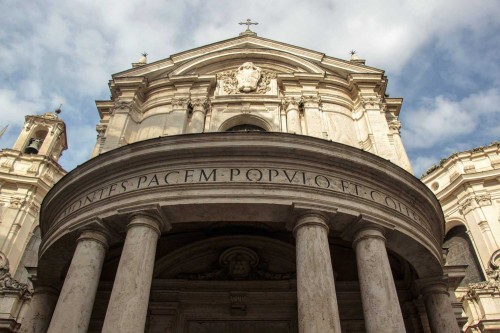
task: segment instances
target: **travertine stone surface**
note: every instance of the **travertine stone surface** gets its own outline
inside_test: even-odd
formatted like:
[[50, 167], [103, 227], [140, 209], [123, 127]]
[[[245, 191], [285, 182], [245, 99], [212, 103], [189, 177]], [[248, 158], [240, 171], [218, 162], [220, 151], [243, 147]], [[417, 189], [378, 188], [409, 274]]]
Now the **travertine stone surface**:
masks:
[[88, 230], [83, 232], [78, 239], [78, 243], [69, 269], [64, 282], [48, 331], [50, 333], [70, 332], [75, 333], [79, 332], [83, 333], [87, 332], [101, 272], [107, 248], [108, 242], [106, 235], [100, 231]]
[[54, 288], [48, 287], [37, 287], [35, 290], [29, 306], [30, 306], [28, 311], [23, 319], [22, 325], [19, 333], [46, 333], [58, 298], [58, 292]]
[[394, 281], [391, 270], [385, 245], [385, 238], [382, 229], [376, 226], [368, 226], [356, 232], [353, 241], [353, 246], [355, 250], [357, 263], [360, 288], [365, 322], [366, 332], [371, 333], [389, 332], [396, 333], [406, 332]]
[[339, 333], [341, 332], [337, 301], [334, 280], [327, 234], [328, 234], [328, 227], [323, 216], [319, 214], [311, 213], [300, 216], [297, 220], [294, 229], [296, 240], [297, 272], [298, 323], [300, 333]]
[[145, 324], [155, 258], [155, 254], [157, 243], [160, 233], [160, 223], [154, 218], [147, 215], [139, 215], [137, 214], [132, 216], [131, 221], [128, 226], [127, 234], [116, 276], [102, 331], [104, 333], [135, 333], [144, 331]]
[[287, 129], [288, 133], [302, 134], [301, 124], [300, 117], [300, 113], [298, 105], [298, 103], [289, 102], [287, 106], [286, 113], [286, 117]]
[[436, 283], [427, 286], [422, 289], [422, 295], [423, 293], [428, 318], [432, 333], [456, 333], [460, 332], [457, 321], [455, 317], [451, 306], [449, 294], [447, 291], [447, 285], [444, 283]]

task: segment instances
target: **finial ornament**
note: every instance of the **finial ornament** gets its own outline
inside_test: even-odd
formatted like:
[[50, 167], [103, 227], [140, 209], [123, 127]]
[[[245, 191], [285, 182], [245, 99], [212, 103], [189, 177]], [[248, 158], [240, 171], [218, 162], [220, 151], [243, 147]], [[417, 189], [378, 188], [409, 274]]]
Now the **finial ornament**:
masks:
[[62, 106], [62, 102], [60, 105], [54, 112], [58, 115], [62, 112], [61, 108]]
[[357, 54], [356, 50], [352, 49], [349, 53], [351, 54], [351, 59], [349, 60], [354, 61], [360, 60], [359, 59], [359, 58]]
[[245, 36], [247, 35], [254, 36], [258, 35], [257, 34], [249, 29], [250, 25], [258, 25], [258, 23], [256, 22], [251, 22], [251, 19], [247, 19], [246, 22], [240, 22], [239, 25], [247, 25], [247, 27], [245, 31], [241, 33], [240, 32], [240, 36]]

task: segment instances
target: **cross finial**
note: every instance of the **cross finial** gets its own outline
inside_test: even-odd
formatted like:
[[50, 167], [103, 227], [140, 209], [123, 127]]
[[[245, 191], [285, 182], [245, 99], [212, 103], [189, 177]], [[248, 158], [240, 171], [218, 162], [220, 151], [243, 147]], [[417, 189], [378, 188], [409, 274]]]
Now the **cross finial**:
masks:
[[257, 35], [257, 34], [249, 29], [250, 25], [258, 25], [258, 23], [256, 22], [251, 22], [251, 19], [247, 19], [246, 22], [240, 22], [239, 25], [247, 25], [247, 27], [245, 31], [241, 33], [240, 32], [240, 36], [249, 35]]

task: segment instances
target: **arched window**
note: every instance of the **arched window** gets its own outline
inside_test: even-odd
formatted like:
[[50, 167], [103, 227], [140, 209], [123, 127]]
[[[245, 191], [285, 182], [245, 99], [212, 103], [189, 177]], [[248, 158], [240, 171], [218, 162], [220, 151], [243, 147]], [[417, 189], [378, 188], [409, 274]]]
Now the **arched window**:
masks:
[[465, 277], [459, 286], [466, 286], [470, 283], [480, 282], [484, 280], [484, 278], [471, 241], [466, 231], [466, 227], [462, 225], [451, 228], [446, 235], [445, 240], [442, 247], [448, 249], [448, 253], [446, 259], [446, 265], [468, 265], [468, 266], [465, 272]]
[[34, 135], [29, 139], [26, 148], [24, 149], [24, 153], [29, 154], [38, 154], [39, 151], [42, 144], [48, 133], [47, 129], [42, 127], [42, 128], [37, 129], [34, 131]]
[[251, 132], [260, 131], [264, 132], [267, 131], [263, 128], [259, 126], [250, 124], [242, 124], [231, 127], [225, 131], [229, 132]]

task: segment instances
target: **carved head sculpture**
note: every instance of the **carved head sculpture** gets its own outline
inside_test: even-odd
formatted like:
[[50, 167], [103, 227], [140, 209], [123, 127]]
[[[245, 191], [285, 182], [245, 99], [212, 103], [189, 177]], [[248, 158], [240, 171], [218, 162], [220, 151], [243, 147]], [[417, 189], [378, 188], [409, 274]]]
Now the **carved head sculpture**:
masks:
[[258, 83], [261, 77], [261, 69], [253, 64], [252, 62], [245, 62], [238, 68], [235, 74], [238, 83], [237, 87], [240, 92], [249, 92], [253, 91], [257, 89]]
[[237, 280], [242, 280], [247, 278], [251, 272], [252, 268], [256, 267], [259, 261], [258, 255], [252, 250], [248, 248], [242, 247], [234, 247], [227, 250], [222, 253], [219, 259], [221, 266], [226, 267], [228, 276], [232, 279]]

